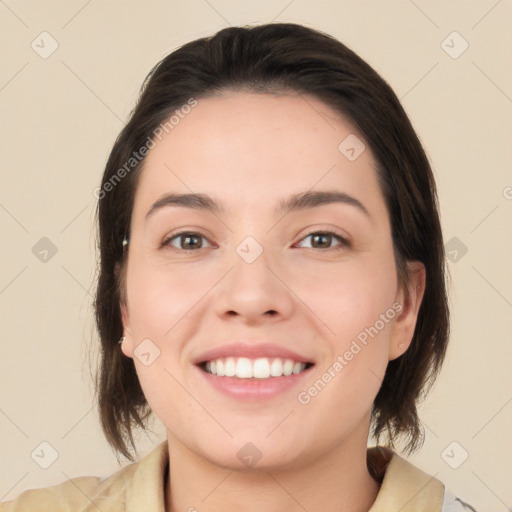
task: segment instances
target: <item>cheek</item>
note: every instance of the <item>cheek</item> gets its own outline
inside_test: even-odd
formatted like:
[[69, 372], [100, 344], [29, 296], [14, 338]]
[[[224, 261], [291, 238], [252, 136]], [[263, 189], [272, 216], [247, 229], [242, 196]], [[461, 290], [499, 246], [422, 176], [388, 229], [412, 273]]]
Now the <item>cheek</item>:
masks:
[[192, 314], [195, 307], [203, 296], [212, 288], [218, 279], [218, 273], [207, 269], [200, 270], [196, 267], [192, 268], [177, 264], [170, 266], [155, 265], [150, 261], [140, 260], [132, 270], [128, 269], [128, 287], [129, 309], [132, 331], [140, 336], [153, 337], [163, 340], [173, 335], [174, 331], [185, 318]]
[[316, 272], [314, 281], [309, 277], [302, 277], [294, 289], [326, 327], [324, 341], [325, 350], [321, 368], [320, 383], [318, 374], [303, 390], [305, 394], [298, 398], [300, 403], [308, 403], [314, 399], [316, 406], [329, 408], [335, 404], [334, 411], [351, 410], [355, 418], [362, 416], [371, 405], [378, 391], [388, 363], [388, 352], [393, 323], [397, 316], [396, 303], [397, 282], [394, 258], [382, 256], [378, 257], [369, 256], [337, 267], [331, 266], [328, 272]]
[[[183, 418], [187, 418], [187, 411], [195, 406], [193, 401], [180, 384], [184, 379], [182, 364], [183, 348], [199, 326], [199, 322], [191, 321], [198, 305], [198, 300], [211, 288], [212, 284], [204, 272], [188, 272], [176, 265], [172, 268], [153, 265], [151, 261], [141, 258], [132, 269], [128, 268], [127, 285], [131, 333], [135, 347], [133, 358], [139, 380], [145, 396], [152, 410], [171, 430], [179, 427]], [[150, 365], [140, 354], [150, 353]]]
[[[169, 424], [179, 421], [172, 412], [178, 403], [181, 411], [193, 406], [190, 397], [178, 383], [184, 382], [187, 359], [189, 340], [202, 337], [200, 332], [205, 330], [204, 308], [208, 306], [208, 294], [225, 272], [206, 264], [201, 268], [184, 264], [166, 265], [156, 264], [148, 259], [141, 258], [133, 268], [128, 267], [127, 288], [130, 322], [130, 334], [134, 342], [133, 359], [142, 389], [152, 409]], [[145, 364], [144, 357], [138, 357], [143, 353], [149, 352], [158, 356], [149, 364]]]
[[[394, 260], [383, 251], [382, 256], [368, 255], [335, 265], [328, 265], [305, 268], [288, 277], [293, 284], [293, 290], [326, 326], [327, 338], [332, 340], [341, 349], [347, 341], [355, 338], [358, 334], [374, 324], [394, 303], [397, 291], [397, 280]], [[378, 329], [385, 332], [389, 331], [390, 326], [387, 322], [385, 328]]]

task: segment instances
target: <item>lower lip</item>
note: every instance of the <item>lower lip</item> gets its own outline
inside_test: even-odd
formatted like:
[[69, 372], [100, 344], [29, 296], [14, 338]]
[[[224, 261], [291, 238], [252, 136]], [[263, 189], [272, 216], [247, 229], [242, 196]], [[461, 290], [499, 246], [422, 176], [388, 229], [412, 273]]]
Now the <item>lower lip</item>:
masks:
[[269, 399], [279, 395], [289, 390], [294, 387], [310, 373], [311, 367], [298, 374], [293, 374], [289, 376], [273, 377], [266, 379], [242, 379], [234, 377], [221, 377], [205, 372], [201, 368], [196, 367], [206, 381], [217, 390], [228, 396], [239, 399], [251, 399], [255, 400], [262, 399]]

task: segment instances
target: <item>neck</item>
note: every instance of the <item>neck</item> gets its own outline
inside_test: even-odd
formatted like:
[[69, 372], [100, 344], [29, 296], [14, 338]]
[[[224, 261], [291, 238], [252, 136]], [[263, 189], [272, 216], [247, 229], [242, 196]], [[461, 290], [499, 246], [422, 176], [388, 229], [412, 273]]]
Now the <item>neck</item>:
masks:
[[190, 511], [206, 511], [213, 512], [231, 510], [278, 512], [328, 511], [337, 512], [368, 512], [377, 496], [380, 486], [369, 474], [366, 463], [366, 442], [355, 443], [351, 440], [302, 466], [292, 463], [288, 469], [272, 467], [248, 471], [222, 468], [193, 453], [175, 439], [169, 438], [169, 473], [166, 492], [166, 508], [167, 512]]

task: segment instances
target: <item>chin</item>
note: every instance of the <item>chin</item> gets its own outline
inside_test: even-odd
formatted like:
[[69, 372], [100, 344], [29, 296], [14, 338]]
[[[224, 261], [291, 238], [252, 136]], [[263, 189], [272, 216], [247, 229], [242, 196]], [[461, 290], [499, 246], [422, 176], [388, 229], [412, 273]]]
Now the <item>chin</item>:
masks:
[[207, 445], [201, 443], [195, 451], [197, 455], [214, 465], [230, 471], [252, 472], [277, 470], [289, 467], [296, 467], [298, 454], [293, 442], [288, 438], [286, 443], [282, 437], [271, 440], [265, 438], [265, 434], [251, 435], [245, 436], [236, 436], [228, 441], [220, 443], [218, 438]]

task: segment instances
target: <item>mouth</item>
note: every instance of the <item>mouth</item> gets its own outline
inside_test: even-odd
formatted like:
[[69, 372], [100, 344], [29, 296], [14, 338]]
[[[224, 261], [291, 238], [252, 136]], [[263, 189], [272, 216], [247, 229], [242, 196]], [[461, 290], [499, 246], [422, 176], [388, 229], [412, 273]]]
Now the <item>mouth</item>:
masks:
[[257, 380], [263, 380], [302, 374], [309, 369], [315, 364], [307, 362], [296, 361], [292, 359], [272, 357], [274, 358], [262, 357], [254, 359], [244, 357], [226, 357], [201, 362], [197, 365], [201, 370], [208, 374], [220, 377], [228, 377], [240, 379]]
[[316, 362], [311, 357], [278, 344], [252, 341], [252, 343], [244, 342], [233, 343], [215, 347], [197, 356], [192, 362], [200, 378], [198, 382], [206, 383], [208, 387], [231, 398], [253, 401], [257, 402], [279, 397], [285, 397], [299, 386], [314, 369]]

